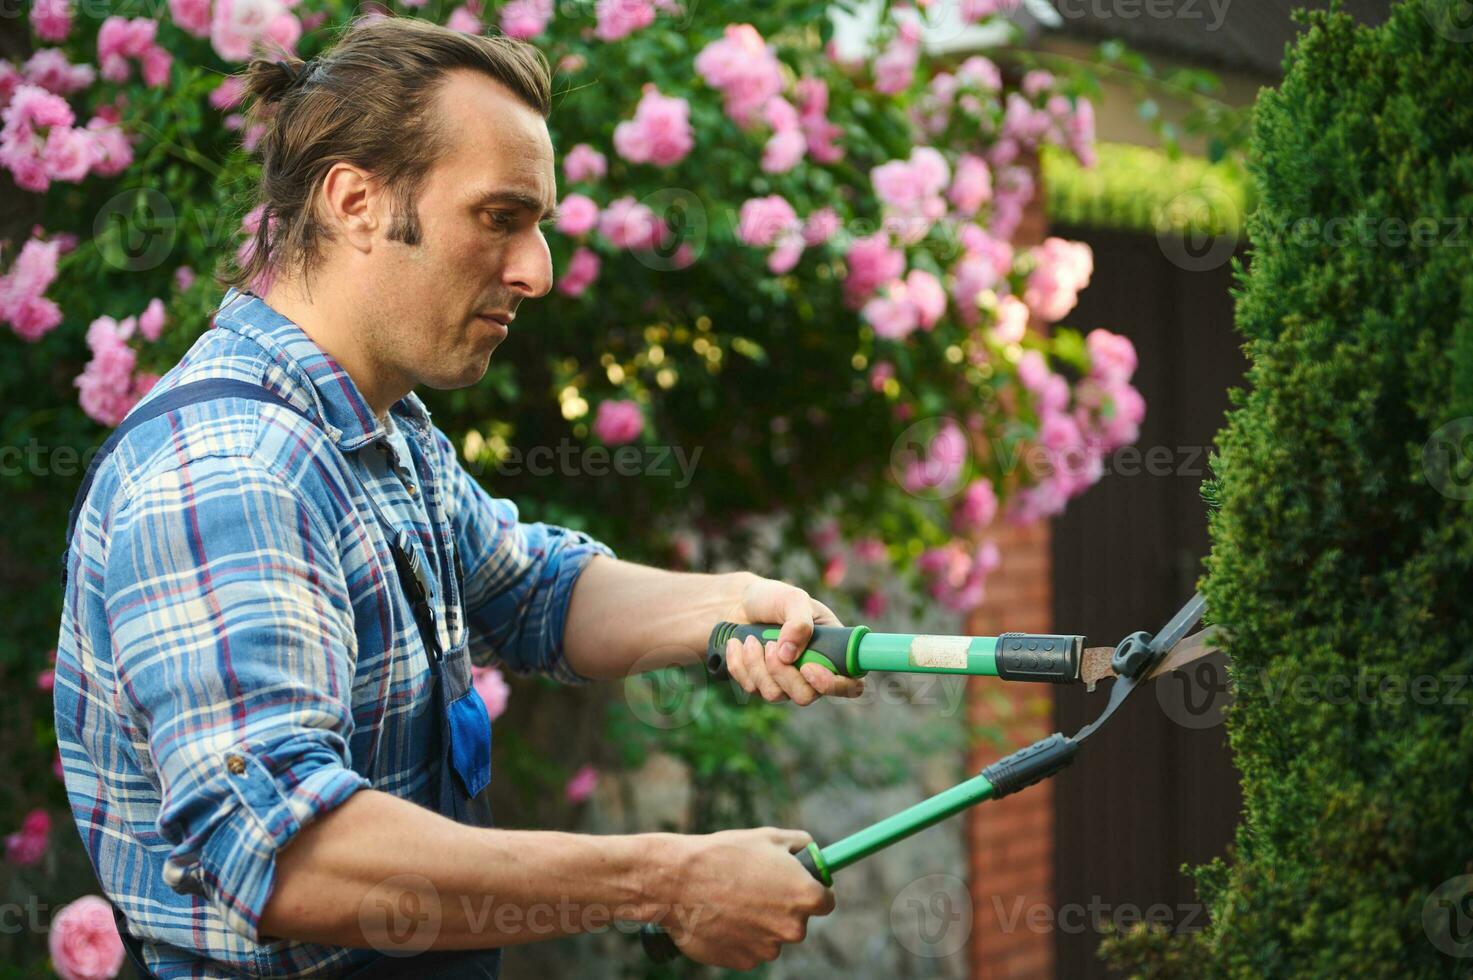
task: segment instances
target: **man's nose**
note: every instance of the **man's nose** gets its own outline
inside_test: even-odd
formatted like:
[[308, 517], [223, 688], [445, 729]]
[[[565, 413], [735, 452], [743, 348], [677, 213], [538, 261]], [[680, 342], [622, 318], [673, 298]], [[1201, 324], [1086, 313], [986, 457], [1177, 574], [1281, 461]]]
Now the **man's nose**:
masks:
[[544, 296], [551, 290], [553, 274], [550, 252], [545, 239], [539, 230], [535, 236], [524, 239], [516, 245], [508, 257], [504, 272], [504, 281], [509, 288], [526, 298], [532, 299]]

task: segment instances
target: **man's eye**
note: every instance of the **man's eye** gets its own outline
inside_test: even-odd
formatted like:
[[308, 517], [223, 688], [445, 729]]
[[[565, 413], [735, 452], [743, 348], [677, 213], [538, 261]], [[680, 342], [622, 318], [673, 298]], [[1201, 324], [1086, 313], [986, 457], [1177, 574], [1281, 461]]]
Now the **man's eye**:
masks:
[[516, 222], [516, 216], [510, 212], [500, 211], [492, 211], [488, 213], [492, 226], [499, 230], [509, 230], [515, 226]]

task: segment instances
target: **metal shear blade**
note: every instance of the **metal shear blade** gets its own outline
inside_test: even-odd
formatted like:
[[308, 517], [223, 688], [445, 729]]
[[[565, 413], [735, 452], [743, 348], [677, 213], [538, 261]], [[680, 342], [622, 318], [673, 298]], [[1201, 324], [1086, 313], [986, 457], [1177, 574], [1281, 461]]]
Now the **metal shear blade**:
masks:
[[1082, 658], [1080, 676], [1091, 692], [1099, 680], [1105, 677], [1117, 677], [1108, 702], [1100, 715], [1073, 736], [1073, 741], [1081, 741], [1102, 726], [1136, 688], [1165, 673], [1174, 670], [1214, 652], [1216, 648], [1211, 641], [1218, 627], [1209, 627], [1190, 636], [1186, 635], [1201, 619], [1206, 604], [1199, 592], [1191, 598], [1149, 642], [1151, 655], [1141, 672], [1129, 677], [1119, 677], [1112, 665], [1115, 648], [1103, 647], [1086, 648]]

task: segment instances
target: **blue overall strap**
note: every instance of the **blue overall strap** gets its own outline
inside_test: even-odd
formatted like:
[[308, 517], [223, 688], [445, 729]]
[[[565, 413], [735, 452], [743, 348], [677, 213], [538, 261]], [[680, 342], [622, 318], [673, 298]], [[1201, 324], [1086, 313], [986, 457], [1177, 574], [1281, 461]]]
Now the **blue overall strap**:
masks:
[[62, 560], [62, 586], [66, 588], [68, 555], [77, 523], [98, 469], [126, 435], [139, 425], [172, 411], [201, 402], [233, 397], [279, 405], [311, 421], [304, 411], [277, 394], [257, 383], [234, 379], [219, 378], [202, 380], [181, 385], [147, 402], [126, 417], [102, 445], [88, 468], [70, 511]]

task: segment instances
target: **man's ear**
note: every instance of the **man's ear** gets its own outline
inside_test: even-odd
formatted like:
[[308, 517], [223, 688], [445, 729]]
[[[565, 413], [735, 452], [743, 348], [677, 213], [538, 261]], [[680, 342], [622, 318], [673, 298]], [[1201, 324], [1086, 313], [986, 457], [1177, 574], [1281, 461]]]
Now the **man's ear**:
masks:
[[341, 160], [333, 165], [323, 179], [320, 201], [324, 211], [323, 218], [336, 237], [351, 247], [363, 252], [369, 251], [374, 237], [383, 225], [384, 217], [380, 210], [387, 203], [380, 184], [365, 171]]

